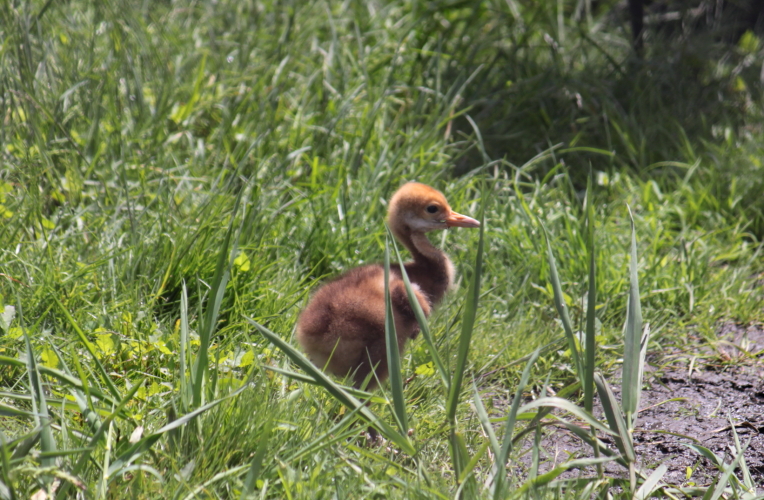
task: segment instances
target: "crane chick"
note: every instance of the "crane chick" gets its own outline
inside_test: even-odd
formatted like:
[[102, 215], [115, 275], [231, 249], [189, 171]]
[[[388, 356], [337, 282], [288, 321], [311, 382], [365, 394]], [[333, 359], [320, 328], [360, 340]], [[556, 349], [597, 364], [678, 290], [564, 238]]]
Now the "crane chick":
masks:
[[[321, 287], [315, 294], [299, 317], [296, 334], [299, 343], [315, 365], [339, 377], [351, 375], [356, 387], [360, 386], [373, 369], [377, 377], [372, 377], [367, 388], [372, 389], [388, 375], [386, 348], [385, 325], [384, 265], [372, 264], [353, 269]], [[402, 186], [391, 198], [388, 210], [388, 224], [396, 239], [408, 249], [414, 260], [404, 265], [417, 299], [426, 317], [441, 300], [454, 281], [454, 268], [447, 255], [431, 244], [425, 233], [451, 227], [479, 227], [480, 223], [474, 219], [454, 212], [441, 192], [427, 185], [411, 182]], [[391, 265], [389, 287], [399, 349], [403, 353], [407, 340], [415, 338], [419, 332], [419, 326], [409, 302], [399, 264]]]

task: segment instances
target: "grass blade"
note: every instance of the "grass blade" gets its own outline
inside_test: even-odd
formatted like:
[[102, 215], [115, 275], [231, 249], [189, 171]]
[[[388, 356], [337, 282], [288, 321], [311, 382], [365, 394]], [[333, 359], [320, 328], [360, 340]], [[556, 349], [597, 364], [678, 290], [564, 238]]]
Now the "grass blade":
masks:
[[449, 425], [454, 425], [461, 387], [466, 369], [469, 350], [477, 309], [480, 293], [480, 283], [482, 270], [485, 224], [485, 211], [487, 200], [486, 192], [484, 189], [480, 218], [480, 231], [473, 278], [470, 284], [469, 290], [462, 319], [462, 330], [460, 336], [459, 347], [456, 364], [449, 392], [446, 409], [447, 415], [447, 421]]
[[[470, 469], [469, 469], [474, 457], [470, 457], [464, 438], [461, 432], [457, 432], [455, 427], [452, 427], [449, 434], [449, 442], [451, 450], [452, 459], [456, 482], [458, 486], [456, 497], [457, 499], [466, 498], [470, 499], [476, 497], [476, 482], [474, 476], [469, 475]], [[485, 451], [484, 446], [481, 453]], [[473, 468], [477, 461], [476, 459]]]
[[[321, 386], [316, 380], [309, 376], [304, 374], [265, 364], [261, 364], [262, 368], [266, 370], [278, 373], [289, 378], [313, 385]], [[387, 399], [376, 395], [372, 393], [341, 384], [336, 384], [349, 394], [361, 400], [384, 404], [388, 403]]]
[[592, 178], [593, 174], [590, 169], [590, 173], [587, 183], [586, 204], [587, 234], [587, 252], [589, 256], [589, 270], [585, 336], [584, 357], [585, 355], [583, 384], [584, 390], [584, 408], [591, 413], [593, 408], [594, 390], [594, 378], [596, 351], [595, 313], [596, 301], [596, 260], [594, 238], [595, 231], [594, 214], [592, 195]]
[[636, 420], [641, 390], [642, 357], [642, 318], [637, 269], [637, 250], [635, 226], [631, 210], [629, 210], [631, 222], [630, 277], [630, 284], [626, 320], [624, 328], [624, 348], [622, 386], [622, 402], [628, 426], [631, 430]]
[[384, 283], [385, 305], [385, 325], [386, 345], [388, 368], [388, 373], [393, 400], [393, 408], [397, 423], [402, 434], [406, 434], [408, 427], [405, 398], [403, 392], [403, 383], [401, 371], [401, 366], [399, 345], [396, 331], [390, 293], [390, 260], [388, 238], [385, 243], [384, 262]]

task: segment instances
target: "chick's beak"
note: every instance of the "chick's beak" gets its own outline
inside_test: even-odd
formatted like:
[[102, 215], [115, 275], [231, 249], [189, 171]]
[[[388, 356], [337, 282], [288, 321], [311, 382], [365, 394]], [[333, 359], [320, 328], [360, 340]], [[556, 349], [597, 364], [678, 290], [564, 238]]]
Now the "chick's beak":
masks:
[[472, 218], [452, 211], [446, 218], [445, 221], [446, 225], [450, 227], [460, 227], [475, 228], [480, 226], [480, 222]]

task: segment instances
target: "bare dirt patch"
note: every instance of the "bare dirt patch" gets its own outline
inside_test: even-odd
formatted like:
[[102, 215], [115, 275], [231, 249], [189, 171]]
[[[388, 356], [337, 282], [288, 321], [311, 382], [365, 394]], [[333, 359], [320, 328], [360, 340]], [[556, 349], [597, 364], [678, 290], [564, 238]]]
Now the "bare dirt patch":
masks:
[[[719, 330], [720, 338], [713, 364], [685, 361], [657, 372], [646, 374], [646, 384], [642, 392], [641, 409], [634, 434], [635, 448], [641, 468], [646, 472], [664, 463], [669, 469], [662, 481], [675, 486], [708, 486], [718, 475], [718, 471], [712, 463], [683, 444], [695, 443], [709, 449], [729, 463], [734, 453], [735, 445], [732, 424], [742, 445], [750, 441], [744, 457], [753, 478], [761, 490], [764, 484], [764, 328], [757, 326], [742, 327], [731, 323], [722, 325]], [[591, 449], [571, 433], [554, 428], [542, 439], [540, 472], [544, 472], [572, 457], [591, 457]], [[626, 477], [626, 470], [612, 462], [605, 469], [608, 476], [615, 477]], [[568, 471], [565, 476], [574, 477], [582, 472]], [[621, 377], [611, 377], [612, 384], [616, 385]], [[613, 387], [616, 396], [620, 396], [618, 387]], [[592, 471], [583, 471], [585, 475], [592, 475]], [[688, 467], [692, 471], [688, 480]]]

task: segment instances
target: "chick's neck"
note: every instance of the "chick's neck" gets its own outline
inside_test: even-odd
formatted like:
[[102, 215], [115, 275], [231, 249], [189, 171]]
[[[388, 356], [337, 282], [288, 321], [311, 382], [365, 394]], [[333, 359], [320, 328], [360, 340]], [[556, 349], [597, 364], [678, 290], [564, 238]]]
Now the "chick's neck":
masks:
[[452, 264], [445, 253], [433, 245], [423, 232], [416, 232], [407, 228], [393, 232], [397, 238], [409, 251], [414, 260], [404, 266], [411, 281], [417, 284], [423, 292], [427, 294], [430, 304], [435, 305], [442, 299], [451, 284], [452, 276]]

